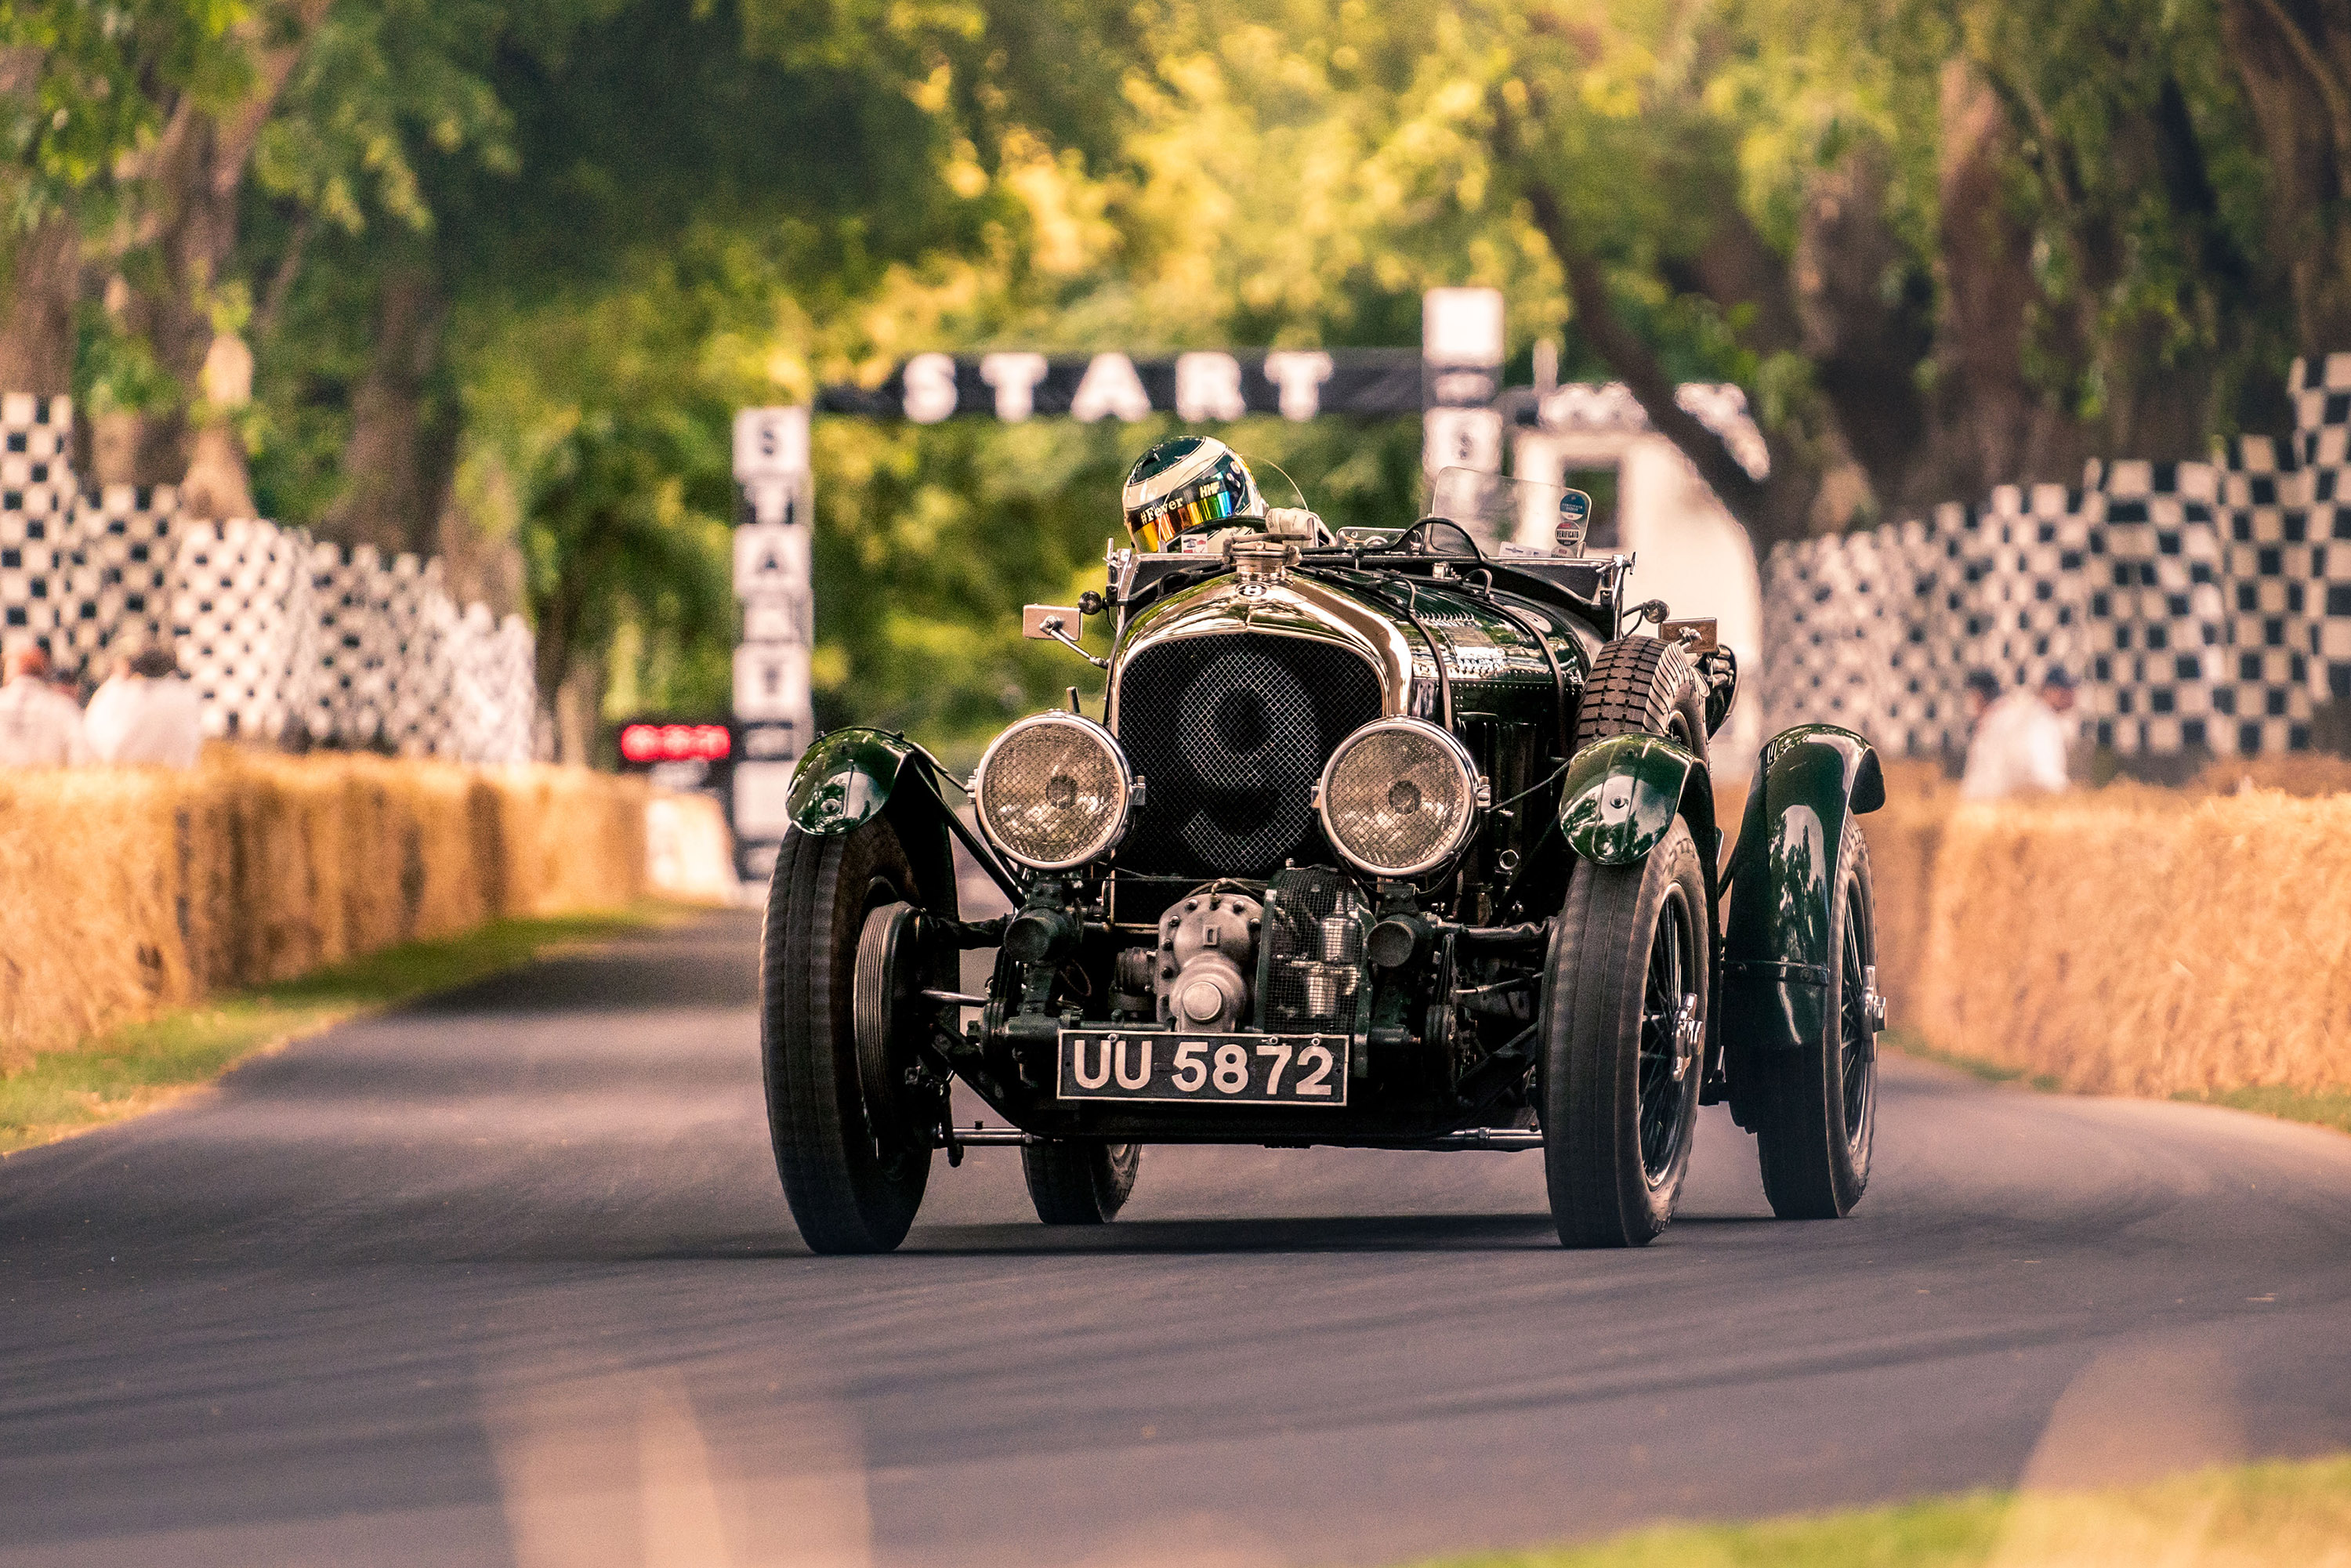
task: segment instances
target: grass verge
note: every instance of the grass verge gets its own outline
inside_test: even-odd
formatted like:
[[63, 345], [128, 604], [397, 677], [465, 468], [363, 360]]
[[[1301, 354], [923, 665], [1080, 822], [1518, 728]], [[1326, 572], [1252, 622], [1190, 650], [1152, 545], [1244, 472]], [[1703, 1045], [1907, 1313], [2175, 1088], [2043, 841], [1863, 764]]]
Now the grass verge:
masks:
[[2274, 1462], [2199, 1472], [2130, 1488], [2080, 1493], [1978, 1493], [1881, 1508], [1733, 1525], [1658, 1527], [1586, 1545], [1448, 1558], [1426, 1565], [1440, 1568], [1810, 1568], [1821, 1564], [1874, 1568], [2089, 1568], [2158, 1563], [2171, 1568], [2250, 1568], [2255, 1564], [2351, 1564], [2351, 1456], [2310, 1461]]
[[70, 1050], [47, 1052], [0, 1081], [0, 1155], [42, 1145], [159, 1106], [214, 1078], [250, 1055], [287, 1043], [353, 1017], [485, 978], [561, 946], [596, 941], [685, 916], [684, 906], [647, 903], [619, 911], [559, 917], [497, 920], [462, 936], [407, 945], [258, 990], [228, 995], [111, 1030]]
[[[2207, 1092], [2182, 1092], [2169, 1097], [2176, 1102], [2219, 1105], [2351, 1133], [2351, 1092], [2303, 1091], [2275, 1084]], [[2046, 1092], [2064, 1092], [2062, 1082], [2053, 1076], [2026, 1073], [2021, 1070], [1938, 1050], [1907, 1030], [1887, 1030], [1883, 1041], [1908, 1056], [1955, 1068], [1992, 1083], [2018, 1082]]]
[[1910, 1057], [1957, 1069], [1992, 1083], [2020, 1083], [2045, 1092], [2062, 1092], [2062, 1082], [2053, 1075], [2029, 1074], [2022, 1070], [1942, 1051], [1928, 1044], [1923, 1037], [1906, 1030], [1889, 1029], [1880, 1038], [1882, 1042]]

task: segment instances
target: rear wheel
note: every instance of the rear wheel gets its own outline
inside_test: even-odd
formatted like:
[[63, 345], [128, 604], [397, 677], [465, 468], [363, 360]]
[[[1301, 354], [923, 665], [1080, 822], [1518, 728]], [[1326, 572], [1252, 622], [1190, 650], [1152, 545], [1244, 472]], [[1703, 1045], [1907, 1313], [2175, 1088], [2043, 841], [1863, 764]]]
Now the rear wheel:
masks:
[[1142, 1145], [1055, 1139], [1022, 1146], [1023, 1174], [1040, 1220], [1048, 1225], [1100, 1225], [1113, 1218], [1130, 1196], [1139, 1169]]
[[1743, 1118], [1756, 1130], [1763, 1184], [1775, 1214], [1784, 1219], [1841, 1218], [1855, 1207], [1866, 1186], [1874, 1145], [1877, 1012], [1873, 891], [1867, 852], [1858, 823], [1847, 821], [1833, 891], [1830, 929], [1834, 935], [1823, 1033], [1795, 1051], [1759, 1058], [1747, 1070], [1758, 1087], [1740, 1097], [1754, 1106]]
[[1678, 820], [1642, 865], [1624, 867], [1577, 864], [1552, 940], [1543, 1001], [1542, 1113], [1547, 1185], [1561, 1241], [1571, 1247], [1634, 1247], [1653, 1240], [1669, 1223], [1687, 1175], [1696, 1119], [1708, 993], [1705, 885], [1698, 852], [1687, 824]]
[[1652, 734], [1667, 737], [1706, 761], [1708, 735], [1705, 720], [1706, 685], [1680, 647], [1652, 636], [1623, 637], [1604, 646], [1595, 658], [1578, 710], [1574, 747], [1579, 750], [1595, 741], [1625, 734]]
[[[903, 1241], [924, 1196], [932, 1155], [925, 1111], [873, 1030], [875, 992], [903, 988], [875, 967], [891, 967], [914, 885], [908, 860], [888, 821], [876, 819], [841, 837], [815, 837], [795, 830], [786, 837], [771, 884], [763, 941], [761, 1000], [763, 1067], [773, 1147], [781, 1184], [802, 1239], [820, 1254], [887, 1251]], [[857, 1003], [861, 978], [867, 994], [862, 1032]]]

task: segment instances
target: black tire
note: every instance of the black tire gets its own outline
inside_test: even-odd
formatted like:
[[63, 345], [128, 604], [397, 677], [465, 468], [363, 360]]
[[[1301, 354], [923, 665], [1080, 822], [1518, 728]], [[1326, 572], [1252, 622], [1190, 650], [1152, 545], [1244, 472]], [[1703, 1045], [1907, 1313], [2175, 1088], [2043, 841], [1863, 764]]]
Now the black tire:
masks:
[[1109, 1144], [1097, 1141], [1058, 1139], [1022, 1146], [1023, 1173], [1040, 1220], [1048, 1225], [1101, 1225], [1113, 1218], [1131, 1195], [1138, 1173], [1141, 1144]]
[[1756, 1058], [1748, 1068], [1756, 1088], [1740, 1092], [1742, 1118], [1756, 1130], [1763, 1184], [1775, 1215], [1783, 1219], [1837, 1218], [1852, 1211], [1866, 1187], [1874, 1145], [1876, 1077], [1875, 1030], [1866, 993], [1875, 961], [1874, 898], [1867, 852], [1858, 822], [1847, 820], [1834, 886], [1829, 929], [1836, 935], [1826, 1007], [1827, 1031], [1797, 1051]]
[[1625, 734], [1655, 734], [1671, 738], [1707, 762], [1708, 732], [1705, 721], [1706, 684], [1680, 646], [1652, 637], [1635, 635], [1606, 643], [1596, 656], [1578, 708], [1574, 745], [1579, 750], [1595, 741]]
[[1639, 866], [1576, 865], [1552, 940], [1544, 987], [1541, 1101], [1547, 1182], [1554, 1223], [1563, 1245], [1577, 1247], [1645, 1246], [1669, 1224], [1687, 1175], [1695, 1129], [1708, 994], [1708, 930], [1702, 863], [1687, 825], [1677, 818], [1665, 839]]
[[925, 1194], [931, 1160], [929, 1143], [909, 1118], [875, 1113], [861, 1073], [853, 1001], [860, 941], [869, 912], [907, 900], [915, 887], [907, 858], [888, 821], [877, 819], [841, 837], [816, 837], [793, 831], [785, 839], [772, 880], [763, 936], [761, 1005], [763, 1068], [773, 1147], [780, 1181], [801, 1237], [812, 1251], [829, 1254], [886, 1252], [903, 1241]]

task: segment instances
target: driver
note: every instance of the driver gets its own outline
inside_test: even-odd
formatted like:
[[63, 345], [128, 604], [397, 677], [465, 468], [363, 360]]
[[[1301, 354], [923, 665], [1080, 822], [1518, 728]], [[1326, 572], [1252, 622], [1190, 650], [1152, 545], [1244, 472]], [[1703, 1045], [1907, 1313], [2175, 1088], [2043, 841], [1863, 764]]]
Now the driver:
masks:
[[1144, 554], [1217, 552], [1227, 539], [1265, 532], [1317, 538], [1324, 533], [1318, 517], [1304, 508], [1268, 508], [1251, 471], [1237, 453], [1214, 437], [1191, 435], [1163, 440], [1144, 454], [1130, 471], [1122, 492], [1124, 519], [1134, 546]]

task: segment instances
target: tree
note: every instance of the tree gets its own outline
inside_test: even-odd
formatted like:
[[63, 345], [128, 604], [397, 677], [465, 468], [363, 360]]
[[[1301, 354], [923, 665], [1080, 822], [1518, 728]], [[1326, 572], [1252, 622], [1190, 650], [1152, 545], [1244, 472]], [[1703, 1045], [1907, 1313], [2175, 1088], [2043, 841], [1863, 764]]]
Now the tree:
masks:
[[538, 687], [553, 706], [560, 759], [586, 763], [595, 756], [607, 653], [625, 622], [661, 641], [689, 644], [722, 633], [729, 603], [725, 561], [726, 517], [694, 505], [708, 498], [714, 467], [723, 476], [724, 455], [701, 451], [692, 424], [601, 414], [579, 423], [549, 451], [531, 480], [523, 538], [528, 606], [537, 636]]

